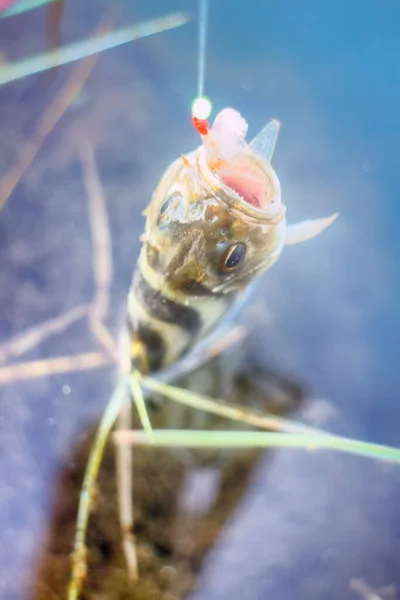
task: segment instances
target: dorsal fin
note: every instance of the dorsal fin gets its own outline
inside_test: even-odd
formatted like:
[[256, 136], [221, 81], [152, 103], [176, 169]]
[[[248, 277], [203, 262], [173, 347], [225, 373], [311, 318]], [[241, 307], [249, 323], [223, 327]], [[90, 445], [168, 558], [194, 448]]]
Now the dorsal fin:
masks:
[[259, 132], [255, 138], [251, 141], [250, 146], [254, 151], [262, 156], [269, 162], [271, 162], [279, 132], [280, 126], [280, 122], [275, 119], [273, 119]]

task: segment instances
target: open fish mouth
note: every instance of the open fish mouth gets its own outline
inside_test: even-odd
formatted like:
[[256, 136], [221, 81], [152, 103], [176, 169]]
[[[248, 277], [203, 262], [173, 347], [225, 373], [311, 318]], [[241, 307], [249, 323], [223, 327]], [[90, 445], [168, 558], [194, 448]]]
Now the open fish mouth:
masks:
[[197, 158], [197, 167], [208, 192], [211, 192], [231, 208], [248, 217], [274, 225], [284, 218], [286, 210], [281, 201], [281, 192], [279, 180], [270, 164], [260, 160], [251, 153], [236, 157], [232, 161], [228, 161], [223, 165], [213, 169], [207, 162], [204, 148], [200, 146]]
[[261, 219], [276, 222], [285, 216], [285, 208], [281, 201], [281, 192], [279, 180], [270, 164], [265, 164], [250, 155], [238, 157], [222, 168], [212, 172], [213, 176], [225, 193], [225, 201], [241, 213]]
[[282, 218], [284, 211], [281, 201], [280, 183], [270, 163], [279, 129], [279, 123], [273, 120], [262, 130], [250, 144], [246, 143], [247, 123], [235, 109], [228, 108], [221, 111], [217, 116], [211, 129], [207, 122], [194, 122], [195, 126], [202, 135], [202, 170], [215, 192], [220, 188], [224, 193], [224, 200], [236, 209], [251, 216], [267, 219]]
[[[216, 174], [224, 185], [231, 189], [234, 192], [246, 203], [258, 209], [264, 210], [268, 209], [274, 193], [273, 187], [259, 166], [248, 161], [242, 161], [241, 165], [239, 161], [235, 161], [230, 165], [225, 167]], [[239, 162], [239, 164], [234, 163]]]

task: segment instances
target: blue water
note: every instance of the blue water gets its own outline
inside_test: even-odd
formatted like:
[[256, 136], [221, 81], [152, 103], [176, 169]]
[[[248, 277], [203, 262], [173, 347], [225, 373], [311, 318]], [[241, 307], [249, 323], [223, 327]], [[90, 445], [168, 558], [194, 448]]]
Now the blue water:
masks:
[[[400, 8], [397, 2], [235, 2], [211, 0], [205, 89], [217, 109], [230, 105], [241, 110], [254, 134], [272, 116], [283, 122], [273, 164], [280, 178], [289, 221], [341, 212], [339, 220], [316, 240], [288, 249], [267, 276], [253, 303], [269, 317], [255, 334], [266, 360], [303, 378], [315, 399], [323, 399], [329, 408], [324, 427], [351, 436], [400, 447], [400, 423], [398, 349], [400, 344], [399, 271], [397, 258], [400, 248], [398, 194], [400, 115]], [[0, 318], [2, 339], [90, 299], [92, 289], [90, 233], [76, 145], [84, 136], [95, 140], [98, 164], [109, 205], [115, 267], [110, 320], [114, 332], [124, 311], [124, 299], [139, 246], [138, 237], [143, 223], [140, 215], [160, 174], [173, 158], [198, 144], [187, 115], [196, 90], [196, 22], [183, 27], [103, 54], [80, 99], [47, 139], [40, 152], [0, 215]], [[254, 600], [269, 598], [309, 600], [357, 598], [348, 581], [363, 577], [373, 589], [392, 584], [400, 589], [398, 504], [400, 492], [400, 470], [396, 467], [343, 456], [280, 451], [259, 465], [245, 499], [207, 562], [194, 598], [222, 599], [240, 596]], [[0, 598], [26, 599], [31, 570], [44, 539], [53, 486], [59, 468], [85, 425], [99, 414], [109, 395], [114, 375], [109, 371], [61, 376], [4, 386], [0, 390]], [[0, 89], [1, 170], [4, 174], [70, 68], [64, 67], [51, 82], [42, 74]], [[0, 23], [1, 48], [15, 58], [43, 48], [44, 11]], [[67, 3], [63, 29], [64, 41], [88, 34], [103, 13], [105, 2]], [[93, 349], [92, 337], [77, 326], [71, 333], [37, 349], [29, 358], [62, 355]], [[131, 3], [120, 2], [119, 24], [177, 9], [195, 7], [195, 3], [150, 1]]]

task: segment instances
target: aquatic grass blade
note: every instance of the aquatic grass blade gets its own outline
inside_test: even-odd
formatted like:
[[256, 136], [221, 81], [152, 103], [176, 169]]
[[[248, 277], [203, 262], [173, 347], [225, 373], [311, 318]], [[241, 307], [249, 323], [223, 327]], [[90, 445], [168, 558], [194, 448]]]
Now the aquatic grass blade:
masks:
[[20, 0], [16, 2], [13, 2], [10, 6], [0, 13], [0, 18], [2, 19], [6, 18], [27, 12], [34, 9], [60, 0]]
[[291, 433], [314, 435], [330, 435], [322, 430], [300, 423], [263, 411], [249, 410], [239, 405], [235, 405], [220, 398], [214, 398], [185, 389], [173, 386], [150, 377], [141, 377], [141, 382], [142, 386], [152, 391], [163, 395], [169, 399], [192, 408], [216, 414], [222, 417], [251, 425], [255, 427]]
[[[237, 407], [221, 399], [215, 399], [187, 390], [174, 387], [149, 377], [140, 377], [141, 383], [144, 387], [161, 394], [175, 401], [196, 409], [214, 413], [227, 418], [245, 422], [254, 426], [277, 430], [281, 433], [274, 432], [202, 431], [165, 431], [153, 430], [152, 444], [159, 445], [197, 447], [272, 447], [323, 448], [376, 459], [400, 463], [400, 450], [392, 447], [350, 439], [267, 413], [248, 411], [239, 406]], [[146, 443], [143, 432], [119, 432], [115, 434], [115, 439], [122, 443]]]
[[142, 426], [146, 434], [151, 441], [153, 436], [153, 431], [147, 410], [146, 405], [144, 398], [142, 389], [140, 383], [140, 377], [139, 372], [134, 371], [130, 377], [130, 384], [132, 395], [139, 417]]
[[113, 393], [110, 401], [102, 417], [90, 454], [85, 473], [82, 489], [80, 496], [73, 555], [72, 556], [72, 574], [68, 592], [68, 600], [77, 600], [84, 580], [86, 575], [86, 546], [85, 541], [88, 524], [93, 493], [95, 484], [106, 444], [109, 438], [110, 432], [113, 427], [124, 402], [128, 396], [128, 379], [123, 377], [116, 387]]
[[[252, 447], [263, 448], [301, 448], [309, 450], [322, 449], [333, 450], [360, 456], [384, 461], [388, 461], [400, 464], [400, 449], [351, 439], [337, 436], [323, 435], [322, 436], [299, 434], [251, 431], [247, 432], [239, 431], [208, 431], [186, 430], [153, 430], [152, 445], [164, 447], [207, 448], [248, 448]], [[142, 431], [118, 431], [113, 434], [113, 438], [118, 444], [139, 445], [149, 445], [147, 434]]]
[[156, 19], [145, 21], [129, 27], [123, 28], [64, 46], [48, 52], [39, 54], [16, 62], [9, 63], [0, 69], [0, 86], [27, 76], [45, 71], [61, 65], [67, 64], [112, 48], [152, 35], [181, 26], [189, 21], [189, 17], [184, 12], [178, 12]]

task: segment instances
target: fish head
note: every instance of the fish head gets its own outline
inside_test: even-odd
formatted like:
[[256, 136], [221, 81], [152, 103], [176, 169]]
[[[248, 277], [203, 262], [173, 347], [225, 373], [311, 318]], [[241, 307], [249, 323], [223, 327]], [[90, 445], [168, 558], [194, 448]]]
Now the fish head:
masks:
[[204, 144], [194, 152], [174, 162], [167, 170], [156, 189], [151, 202], [145, 213], [147, 217], [144, 240], [144, 250], [149, 265], [157, 274], [159, 283], [174, 293], [197, 296], [238, 292], [275, 262], [283, 248], [285, 235], [285, 208], [282, 203], [279, 181], [269, 162], [264, 160], [248, 146], [243, 146], [242, 151], [232, 156], [216, 169], [210, 166], [206, 149]]

